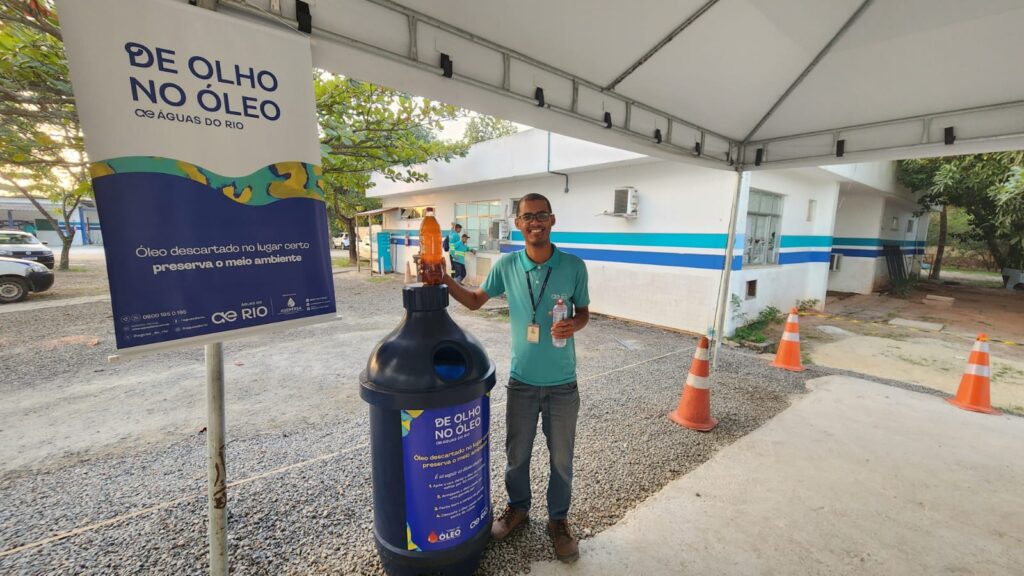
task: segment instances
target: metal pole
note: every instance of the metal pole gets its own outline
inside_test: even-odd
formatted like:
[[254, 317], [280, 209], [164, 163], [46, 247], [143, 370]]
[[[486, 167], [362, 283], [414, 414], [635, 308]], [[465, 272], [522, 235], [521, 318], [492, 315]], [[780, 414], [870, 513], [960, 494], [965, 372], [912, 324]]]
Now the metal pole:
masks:
[[735, 231], [740, 197], [744, 175], [743, 169], [736, 169], [737, 178], [736, 187], [730, 213], [727, 243], [719, 293], [719, 298], [715, 325], [714, 342], [712, 361], [712, 368], [717, 368], [717, 361], [721, 340], [724, 336], [725, 318], [728, 308], [730, 289], [729, 291], [730, 278], [735, 242]]
[[[207, 402], [208, 414], [207, 435], [208, 443], [208, 520], [209, 572], [211, 576], [226, 576], [228, 572], [226, 514], [227, 497], [224, 432], [225, 428], [223, 348], [221, 341], [205, 345], [205, 361], [207, 376]], [[196, 3], [199, 7], [217, 11], [218, 0], [199, 0]]]
[[227, 496], [225, 456], [225, 415], [223, 350], [221, 341], [205, 345], [205, 357], [207, 377], [207, 396], [208, 418], [207, 432], [208, 442], [208, 523], [210, 576], [226, 576], [228, 572], [226, 514]]

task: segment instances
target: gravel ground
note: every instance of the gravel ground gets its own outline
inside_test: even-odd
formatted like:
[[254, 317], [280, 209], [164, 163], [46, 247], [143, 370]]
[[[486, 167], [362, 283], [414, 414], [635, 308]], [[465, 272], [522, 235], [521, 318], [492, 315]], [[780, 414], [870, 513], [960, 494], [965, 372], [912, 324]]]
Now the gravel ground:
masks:
[[[399, 320], [397, 281], [372, 282], [354, 274], [336, 275], [341, 321], [230, 343], [227, 359], [241, 358], [256, 371], [267, 371], [270, 354], [302, 354], [285, 346], [297, 340], [320, 362], [277, 365], [264, 383], [246, 379], [228, 399], [228, 480], [238, 482], [229, 492], [230, 563], [237, 574], [382, 574], [372, 542], [371, 492], [366, 408], [358, 399], [357, 375], [370, 347]], [[101, 449], [62, 449], [0, 473], [0, 574], [201, 574], [206, 572], [205, 436], [194, 423], [163, 430], [155, 438], [130, 430]], [[699, 433], [679, 428], [664, 416], [676, 406], [695, 343], [694, 338], [597, 316], [577, 340], [582, 404], [578, 433], [573, 507], [569, 519], [584, 538], [613, 525], [633, 506], [787, 407], [790, 395], [804, 392], [804, 380], [836, 372], [813, 367], [802, 373], [780, 372], [750, 353], [723, 347], [717, 371], [712, 375], [713, 412], [721, 421], [712, 433]], [[200, 350], [155, 355], [125, 365], [105, 366], [102, 361], [113, 349], [108, 303], [0, 315], [0, 328], [9, 342], [0, 348], [0, 365], [16, 374], [0, 383], [0, 397], [18, 397], [63, 382], [88, 389], [94, 377], [145, 382], [143, 372], [199, 371]], [[554, 558], [544, 528], [547, 449], [538, 441], [533, 465], [534, 519], [525, 531], [487, 548], [479, 574], [520, 574], [534, 561]], [[497, 508], [503, 503], [504, 388], [508, 367], [508, 324], [499, 311], [469, 313], [453, 305], [452, 314], [484, 342], [497, 365], [499, 384], [492, 395], [492, 500]], [[15, 367], [20, 342], [28, 334], [50, 340], [96, 333], [100, 342], [60, 345], [30, 368]], [[26, 434], [15, 411], [0, 420], [4, 440]], [[262, 387], [283, 389], [296, 380], [302, 385], [290, 407]], [[192, 375], [185, 393], [199, 397], [193, 410], [202, 416], [202, 374]], [[145, 422], [159, 414], [143, 415], [118, 426], [145, 428]], [[363, 330], [365, 345], [345, 340], [346, 334]], [[76, 534], [37, 545], [42, 540], [77, 529]], [[40, 381], [39, 375], [52, 370], [52, 380]], [[125, 402], [139, 412], [142, 404]]]

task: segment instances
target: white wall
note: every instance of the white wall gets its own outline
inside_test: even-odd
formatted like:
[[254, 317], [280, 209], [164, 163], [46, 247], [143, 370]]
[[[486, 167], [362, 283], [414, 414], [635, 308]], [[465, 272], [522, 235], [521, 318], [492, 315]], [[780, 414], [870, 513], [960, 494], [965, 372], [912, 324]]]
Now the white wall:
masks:
[[428, 175], [428, 181], [415, 183], [392, 182], [378, 175], [373, 178], [374, 186], [368, 192], [368, 196], [381, 197], [398, 193], [423, 192], [469, 185], [477, 185], [538, 176], [547, 176], [550, 142], [550, 170], [561, 172], [648, 160], [647, 156], [531, 128], [510, 136], [486, 141], [472, 146], [466, 158], [448, 162], [437, 161], [415, 166], [415, 170]]
[[[759, 266], [744, 265], [742, 270], [733, 272], [730, 284], [731, 294], [736, 294], [742, 303], [740, 311], [752, 319], [764, 308], [773, 306], [786, 313], [801, 300], [817, 300], [817, 309], [823, 309], [826, 294], [828, 270], [827, 254], [830, 250], [828, 238], [832, 235], [839, 186], [835, 179], [817, 169], [788, 170], [751, 172], [749, 187], [744, 188], [738, 220], [738, 234], [745, 232], [749, 188], [784, 195], [781, 231], [780, 263], [786, 261], [786, 254], [802, 258], [814, 254], [825, 262], [816, 261]], [[747, 299], [746, 295], [748, 281], [757, 281], [756, 297]], [[808, 221], [808, 203], [811, 199], [815, 201], [815, 207]], [[731, 318], [726, 327], [729, 334], [735, 327], [735, 318]]]
[[[462, 186], [425, 193], [391, 194], [381, 197], [385, 207], [435, 206], [441, 226], [446, 229], [453, 218], [455, 202], [515, 199], [535, 191], [549, 196], [557, 221], [553, 232], [641, 234], [673, 233], [726, 235], [736, 174], [662, 161], [643, 163], [571, 173], [569, 194], [563, 193], [564, 178], [550, 175]], [[678, 329], [702, 333], [713, 324], [721, 270], [620, 262], [588, 259], [592, 311]], [[838, 186], [835, 177], [814, 168], [776, 172], [760, 172], [748, 176], [755, 187], [786, 196], [781, 234], [793, 238], [827, 238], [832, 232]], [[743, 310], [752, 317], [769, 304], [785, 311], [804, 298], [824, 302], [828, 262], [809, 262], [733, 270], [731, 285], [734, 293], [744, 295], [746, 280], [758, 280], [757, 298], [743, 302]], [[633, 245], [600, 245], [559, 242], [555, 242], [569, 249], [626, 251], [700, 255], [722, 255], [722, 248]], [[628, 219], [599, 215], [612, 207], [615, 187], [634, 186], [640, 193], [639, 219]], [[467, 269], [471, 282], [480, 282], [498, 255], [482, 253], [467, 257]], [[743, 186], [735, 254], [741, 256], [748, 186]], [[419, 221], [400, 221], [392, 211], [386, 217], [385, 228], [418, 230]], [[396, 271], [401, 273], [418, 247], [397, 246]], [[784, 253], [815, 252], [827, 254], [829, 246], [799, 246], [782, 248]], [[807, 221], [807, 201], [812, 198], [817, 201], [815, 215]], [[731, 334], [733, 321], [730, 313], [726, 331]]]
[[[82, 227], [79, 216], [83, 213], [91, 227], [90, 234], [90, 239], [93, 244], [102, 244], [102, 232], [98, 227], [100, 218], [94, 207], [85, 207], [81, 212], [76, 209], [71, 218], [71, 225], [76, 228], [73, 245], [79, 246], [84, 244], [85, 237], [82, 232]], [[15, 221], [27, 221], [33, 223], [44, 218], [42, 214], [33, 206], [26, 201], [24, 206], [19, 206], [9, 199], [7, 203], [12, 207], [0, 209], [0, 227], [7, 227], [8, 211]], [[63, 243], [56, 231], [37, 230], [36, 236], [39, 240], [48, 243], [48, 247], [55, 251], [59, 251]], [[63, 220], [55, 208], [52, 214], [59, 221]], [[48, 200], [45, 204], [49, 204]]]
[[[927, 236], [927, 218], [920, 218], [914, 215], [917, 205], [901, 195], [879, 195], [855, 186], [847, 192], [844, 185], [844, 191], [841, 195], [834, 236], [835, 251], [842, 254], [839, 271], [830, 272], [829, 283], [830, 290], [865, 294], [884, 289], [889, 285], [888, 270], [884, 258], [879, 255], [870, 257], [856, 254], [880, 250], [883, 244], [893, 242], [901, 244], [905, 254], [905, 263], [909, 273], [919, 272], [921, 255], [913, 255], [918, 248], [912, 244], [918, 241], [923, 242]], [[907, 221], [913, 222], [913, 232], [907, 232]], [[897, 221], [896, 229], [891, 228], [894, 217]]]
[[[879, 237], [885, 201], [881, 196], [859, 191], [845, 191], [840, 194], [835, 222], [834, 240], [835, 246], [843, 246], [842, 238], [862, 238], [867, 239]], [[834, 291], [867, 294], [873, 291], [878, 280], [879, 268], [875, 258], [862, 257], [842, 254], [838, 270], [829, 273], [828, 288]], [[851, 245], [847, 247], [854, 250], [866, 250], [871, 247]]]

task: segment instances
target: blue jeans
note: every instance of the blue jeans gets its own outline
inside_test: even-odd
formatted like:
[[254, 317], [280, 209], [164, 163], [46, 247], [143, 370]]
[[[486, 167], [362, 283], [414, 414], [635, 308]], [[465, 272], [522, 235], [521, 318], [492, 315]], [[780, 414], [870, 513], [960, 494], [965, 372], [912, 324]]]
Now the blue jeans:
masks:
[[464, 263], [458, 262], [453, 262], [452, 264], [453, 278], [461, 283], [466, 277], [467, 271]]
[[533, 386], [510, 378], [507, 388], [507, 407], [506, 411], [507, 433], [506, 448], [507, 462], [505, 477], [509, 505], [520, 510], [529, 510], [531, 505], [530, 464], [537, 427], [538, 414], [542, 416], [542, 429], [545, 436], [550, 457], [550, 466], [547, 497], [549, 519], [558, 520], [566, 519], [571, 501], [574, 444], [580, 400], [576, 382], [555, 386]]

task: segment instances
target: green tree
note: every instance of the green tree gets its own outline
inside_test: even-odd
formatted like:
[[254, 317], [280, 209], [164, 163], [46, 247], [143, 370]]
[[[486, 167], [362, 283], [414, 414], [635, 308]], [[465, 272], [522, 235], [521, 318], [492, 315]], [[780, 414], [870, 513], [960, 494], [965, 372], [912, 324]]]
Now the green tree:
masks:
[[[82, 199], [92, 194], [82, 135], [75, 107], [58, 21], [49, 3], [36, 0], [1, 0], [0, 5], [0, 180], [31, 201], [60, 237], [63, 244], [59, 264], [61, 271], [69, 268], [69, 253], [76, 231], [69, 223]], [[57, 205], [63, 226], [40, 202], [45, 198]]]
[[[898, 172], [899, 181], [917, 194], [922, 210], [929, 210], [936, 206], [957, 206], [967, 214], [970, 227], [963, 239], [983, 242], [998, 267], [1020, 266], [1024, 261], [1024, 211], [1017, 209], [1024, 200], [1019, 179], [1015, 179], [1024, 163], [1024, 153], [1010, 152], [910, 160], [901, 161]], [[941, 266], [941, 262], [938, 257], [931, 276], [937, 279]], [[942, 224], [940, 219], [940, 246], [942, 242]]]
[[467, 124], [464, 134], [463, 139], [471, 145], [484, 141], [514, 134], [518, 132], [518, 129], [512, 122], [491, 116], [482, 115], [478, 115], [471, 118]]
[[377, 173], [392, 181], [409, 182], [427, 181], [428, 175], [414, 169], [415, 165], [435, 160], [450, 161], [467, 153], [468, 143], [461, 141], [455, 143], [438, 140], [435, 135], [442, 127], [443, 122], [461, 117], [465, 112], [456, 107], [348, 78], [317, 72], [314, 76], [314, 91], [321, 134], [322, 164], [327, 205], [333, 231], [345, 227], [351, 240], [349, 250], [351, 259], [357, 259], [356, 225], [354, 216], [357, 212], [378, 207], [380, 201], [365, 197], [365, 192], [373, 186], [372, 175]]

